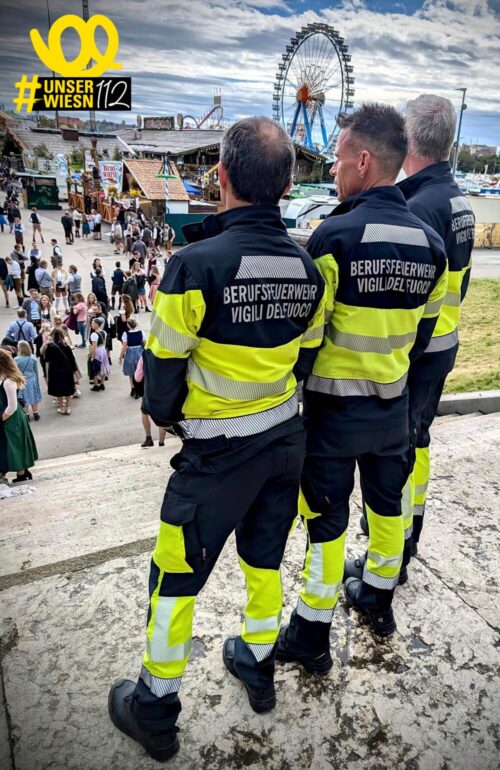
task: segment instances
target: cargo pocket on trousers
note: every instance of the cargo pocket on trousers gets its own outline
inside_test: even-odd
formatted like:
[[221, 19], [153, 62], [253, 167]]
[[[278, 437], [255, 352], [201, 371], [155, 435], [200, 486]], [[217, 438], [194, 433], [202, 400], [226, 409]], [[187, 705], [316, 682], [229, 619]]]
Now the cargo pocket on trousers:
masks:
[[197, 503], [167, 493], [163, 502], [160, 519], [160, 527], [153, 559], [161, 570], [172, 573], [193, 573], [202, 558], [202, 549], [198, 534], [196, 522], [196, 515]]

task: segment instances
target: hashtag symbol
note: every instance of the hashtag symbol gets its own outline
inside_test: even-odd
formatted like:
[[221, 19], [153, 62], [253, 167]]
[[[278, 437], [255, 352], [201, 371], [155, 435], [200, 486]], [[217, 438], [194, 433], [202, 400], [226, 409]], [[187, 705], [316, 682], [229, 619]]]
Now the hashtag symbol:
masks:
[[[20, 112], [25, 104], [26, 106], [27, 112], [31, 112], [35, 102], [35, 98], [36, 91], [40, 85], [39, 80], [37, 75], [34, 75], [31, 81], [28, 80], [27, 75], [22, 75], [21, 80], [16, 83], [15, 86], [18, 90], [18, 96], [12, 100], [16, 107], [16, 111]], [[28, 96], [25, 95], [27, 91]]]

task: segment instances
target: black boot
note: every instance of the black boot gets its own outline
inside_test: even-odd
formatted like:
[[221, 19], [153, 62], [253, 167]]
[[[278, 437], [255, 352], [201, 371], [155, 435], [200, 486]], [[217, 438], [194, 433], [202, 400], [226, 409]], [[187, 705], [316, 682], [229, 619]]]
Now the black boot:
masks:
[[151, 733], [141, 730], [131, 711], [131, 703], [136, 685], [131, 680], [119, 679], [111, 687], [108, 698], [108, 709], [111, 720], [118, 729], [142, 745], [151, 757], [160, 762], [164, 762], [171, 758], [179, 749], [179, 742], [177, 736], [178, 728], [176, 727], [161, 733]]
[[360, 527], [363, 533], [368, 536], [369, 532], [368, 522], [363, 512], [361, 516], [359, 521]]
[[308, 621], [297, 614], [294, 609], [288, 626], [283, 626], [280, 631], [276, 656], [276, 660], [280, 662], [296, 662], [303, 666], [308, 673], [319, 675], [324, 675], [332, 668], [333, 662], [330, 652], [329, 636], [330, 628], [330, 623], [324, 623], [317, 621]]
[[361, 580], [354, 577], [347, 578], [344, 588], [347, 601], [357, 610], [367, 618], [374, 633], [382, 637], [388, 637], [396, 631], [396, 624], [391, 606], [391, 603], [393, 591], [385, 591], [373, 588], [365, 583]]
[[276, 702], [276, 695], [273, 681], [271, 681], [267, 687], [263, 688], [253, 687], [239, 674], [235, 664], [235, 645], [238, 637], [234, 636], [230, 636], [225, 640], [223, 648], [223, 662], [228, 671], [235, 677], [241, 681], [247, 692], [249, 701], [252, 708], [256, 713], [264, 713], [274, 709]]
[[[364, 565], [366, 561], [366, 552], [365, 554], [354, 559], [349, 559], [345, 561], [344, 569], [343, 582], [345, 583], [349, 578], [354, 577], [362, 581]], [[408, 564], [409, 560], [405, 562], [405, 556], [403, 556], [403, 565], [400, 570], [398, 582], [398, 585], [404, 585], [408, 579], [408, 574], [406, 565]], [[407, 548], [406, 543], [409, 541], [405, 541], [405, 549]]]

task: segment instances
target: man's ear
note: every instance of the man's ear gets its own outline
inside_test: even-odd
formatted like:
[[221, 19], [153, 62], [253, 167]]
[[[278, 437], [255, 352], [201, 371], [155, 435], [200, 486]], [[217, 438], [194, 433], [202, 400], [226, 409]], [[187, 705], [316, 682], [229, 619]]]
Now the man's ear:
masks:
[[363, 150], [360, 155], [360, 158], [358, 162], [358, 169], [360, 177], [362, 178], [366, 177], [371, 167], [372, 159], [370, 152], [367, 150]]
[[228, 184], [228, 178], [227, 171], [224, 166], [222, 162], [220, 162], [218, 170], [219, 179], [219, 183], [220, 187], [226, 189]]
[[286, 195], [289, 192], [293, 185], [293, 180], [291, 177], [290, 179], [283, 191], [282, 196]]

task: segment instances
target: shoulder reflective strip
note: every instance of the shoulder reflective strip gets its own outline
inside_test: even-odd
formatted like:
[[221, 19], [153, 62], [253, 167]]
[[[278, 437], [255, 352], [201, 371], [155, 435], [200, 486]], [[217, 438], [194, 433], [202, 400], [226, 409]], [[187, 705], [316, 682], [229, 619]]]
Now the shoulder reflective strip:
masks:
[[253, 278], [296, 279], [307, 279], [307, 273], [304, 265], [301, 259], [297, 257], [254, 255], [242, 256], [239, 268], [235, 278], [237, 280]]
[[464, 196], [457, 196], [450, 199], [451, 210], [453, 214], [465, 211], [472, 211], [472, 207], [468, 199]]
[[415, 504], [413, 508], [413, 513], [414, 517], [424, 516], [425, 508], [425, 504]]
[[245, 614], [244, 619], [246, 631], [249, 633], [255, 633], [263, 631], [268, 631], [279, 630], [281, 619], [281, 613], [277, 616], [272, 616], [261, 619], [252, 618]]
[[426, 492], [428, 487], [428, 483], [426, 481], [426, 483], [415, 485], [415, 494], [418, 495], [424, 495]]
[[299, 599], [297, 605], [296, 611], [298, 615], [311, 622], [316, 622], [331, 623], [334, 613], [334, 609], [316, 609], [309, 606], [300, 598]]
[[327, 332], [328, 336], [335, 345], [358, 352], [371, 353], [390, 354], [396, 349], [400, 349], [415, 341], [416, 337], [416, 332], [411, 332], [400, 335], [388, 335], [385, 338], [366, 335], [360, 335], [342, 331], [338, 329], [334, 326], [330, 325]]
[[422, 229], [403, 226], [379, 223], [368, 223], [365, 227], [361, 243], [382, 242], [428, 247], [429, 243], [426, 234]]
[[461, 299], [460, 295], [454, 292], [447, 291], [444, 297], [443, 302], [444, 305], [455, 307], [459, 307], [461, 303]]
[[212, 394], [225, 398], [237, 400], [255, 400], [272, 395], [279, 395], [285, 392], [287, 384], [292, 373], [291, 371], [275, 382], [249, 382], [232, 380], [211, 370], [200, 367], [193, 360], [189, 359], [187, 379], [199, 385]]
[[441, 308], [442, 304], [442, 300], [438, 300], [434, 301], [431, 301], [426, 303], [424, 311], [424, 315], [432, 313], [438, 313]]
[[151, 329], [151, 334], [157, 338], [163, 348], [175, 353], [182, 354], [197, 347], [199, 343], [198, 338], [183, 334], [177, 331], [163, 321], [153, 310]]
[[451, 349], [458, 344], [458, 329], [455, 329], [454, 331], [448, 334], [437, 337], [432, 337], [425, 351], [425, 353], [439, 352]]
[[161, 678], [153, 675], [143, 666], [142, 667], [140, 677], [153, 694], [160, 698], [166, 695], [178, 692], [180, 689], [182, 681], [181, 677], [171, 678]]
[[308, 329], [304, 333], [301, 338], [301, 342], [306, 342], [318, 339], [322, 339], [324, 335], [324, 326], [322, 325], [321, 327]]
[[400, 566], [402, 559], [402, 554], [393, 556], [386, 557], [380, 554], [373, 551], [368, 550], [367, 557], [376, 563], [380, 567], [386, 566], [391, 567], [395, 567]]
[[391, 578], [383, 577], [369, 571], [365, 566], [363, 574], [363, 582], [375, 588], [378, 588], [384, 590], [390, 590], [394, 588], [398, 585], [399, 578], [399, 574]]
[[322, 598], [335, 597], [340, 590], [342, 585], [341, 583], [335, 584], [327, 584], [317, 581], [309, 580], [304, 584], [304, 589], [307, 594], [310, 595]]
[[407, 372], [400, 379], [390, 383], [380, 383], [369, 380], [355, 379], [332, 379], [311, 375], [307, 380], [305, 389], [330, 395], [345, 397], [354, 396], [377, 396], [384, 399], [390, 399], [400, 396], [403, 392], [406, 385], [407, 377]]
[[291, 398], [274, 408], [253, 414], [234, 418], [208, 419], [192, 419], [181, 421], [179, 425], [187, 438], [208, 439], [223, 436], [229, 438], [250, 436], [261, 433], [294, 417], [298, 412], [298, 399], [295, 394]]
[[272, 652], [274, 648], [275, 644], [256, 644], [246, 643], [248, 647], [254, 656], [257, 662], [260, 662], [269, 656]]

